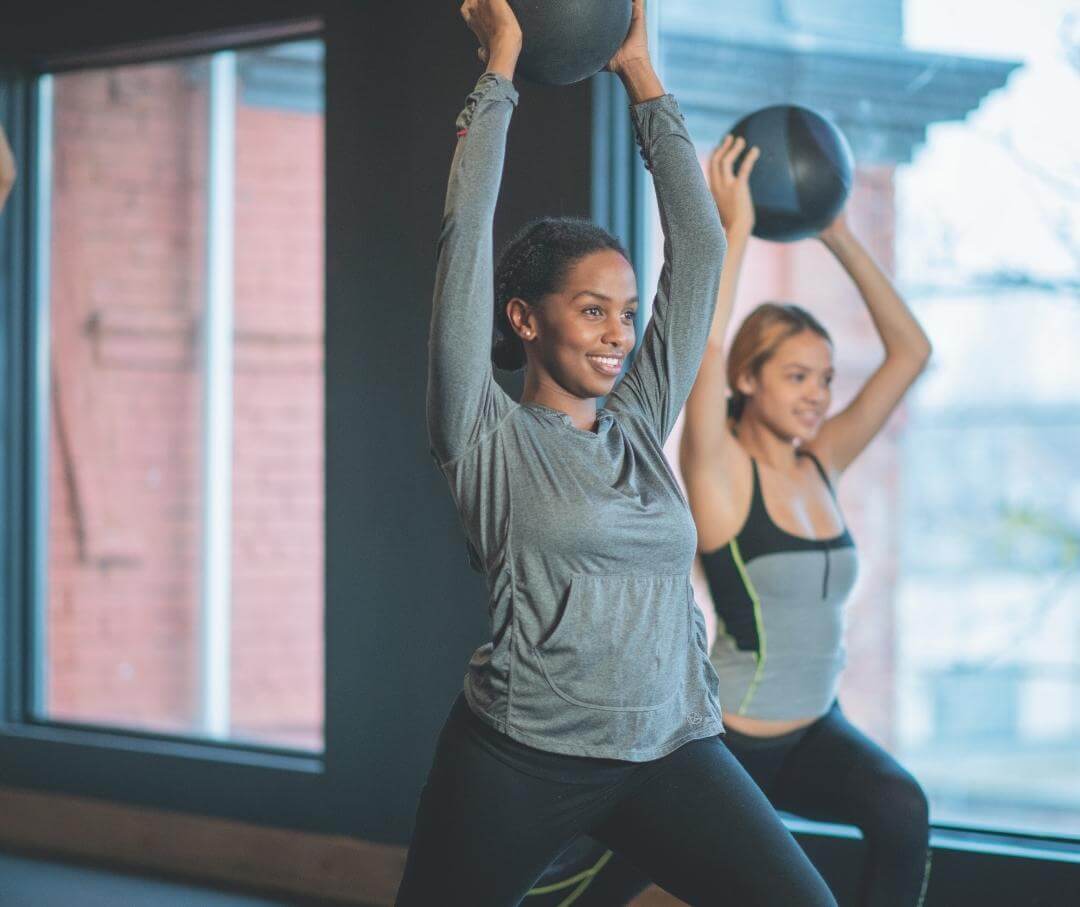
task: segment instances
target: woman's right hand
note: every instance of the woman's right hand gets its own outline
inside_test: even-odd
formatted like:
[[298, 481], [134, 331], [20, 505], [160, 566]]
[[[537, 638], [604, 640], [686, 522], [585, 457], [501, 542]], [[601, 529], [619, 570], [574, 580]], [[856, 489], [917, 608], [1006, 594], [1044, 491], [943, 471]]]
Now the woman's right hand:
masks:
[[522, 30], [507, 0], [465, 0], [461, 8], [461, 15], [480, 43], [478, 55], [487, 66], [487, 71], [497, 73], [512, 80], [522, 45]]
[[734, 164], [746, 146], [744, 137], [733, 138], [729, 133], [712, 153], [709, 168], [709, 183], [722, 223], [729, 238], [736, 237], [746, 238], [751, 234], [755, 221], [753, 201], [749, 185], [750, 174], [760, 154], [760, 149], [755, 146], [749, 150], [736, 173]]

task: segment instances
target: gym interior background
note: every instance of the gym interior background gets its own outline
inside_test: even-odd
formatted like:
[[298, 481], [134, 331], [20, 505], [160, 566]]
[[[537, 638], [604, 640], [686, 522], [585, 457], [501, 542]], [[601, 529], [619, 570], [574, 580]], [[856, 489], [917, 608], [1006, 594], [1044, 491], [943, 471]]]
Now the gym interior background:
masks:
[[[390, 904], [435, 735], [460, 684], [463, 663], [485, 632], [481, 581], [468, 570], [457, 517], [427, 450], [423, 414], [431, 267], [456, 113], [477, 72], [470, 37], [449, 0], [142, 4], [11, 0], [0, 13], [0, 117], [19, 159], [19, 182], [0, 220], [3, 431], [0, 770], [0, 904], [119, 902], [272, 903]], [[745, 111], [789, 101], [826, 111], [850, 137], [859, 166], [850, 209], [856, 229], [895, 276], [932, 338], [936, 359], [902, 410], [845, 481], [842, 504], [867, 558], [852, 607], [843, 701], [856, 721], [913, 769], [931, 795], [935, 850], [928, 905], [1080, 904], [1080, 366], [1074, 351], [1080, 339], [1080, 12], [1070, 0], [936, 3], [932, 0], [662, 0], [652, 12], [663, 81], [679, 98], [702, 156]], [[497, 241], [536, 213], [592, 215], [629, 243], [644, 286], [653, 283], [659, 254], [655, 216], [615, 80], [603, 75], [568, 89], [521, 84], [497, 226]], [[878, 359], [870, 323], [827, 254], [808, 243], [752, 246], [738, 308], [776, 297], [812, 307], [837, 339], [840, 404]], [[852, 829], [791, 822], [843, 899], [855, 880], [860, 842]]]

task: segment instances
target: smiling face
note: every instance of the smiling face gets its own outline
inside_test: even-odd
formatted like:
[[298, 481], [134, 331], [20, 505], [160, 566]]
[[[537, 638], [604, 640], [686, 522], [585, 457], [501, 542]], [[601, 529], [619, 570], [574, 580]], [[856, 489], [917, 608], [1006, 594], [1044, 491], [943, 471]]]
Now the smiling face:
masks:
[[834, 373], [832, 347], [826, 339], [812, 330], [803, 330], [781, 342], [773, 353], [758, 370], [757, 375], [743, 374], [738, 380], [738, 389], [748, 397], [743, 417], [760, 421], [777, 435], [788, 440], [811, 441], [820, 430], [831, 401], [831, 385]]
[[606, 249], [590, 253], [577, 260], [567, 271], [560, 287], [543, 299], [541, 305], [531, 306], [518, 299], [511, 300], [507, 310], [510, 321], [525, 344], [529, 370], [536, 370], [540, 382], [554, 381], [564, 392], [583, 400], [605, 396], [611, 392], [620, 373], [625, 357], [633, 349], [635, 338], [634, 320], [638, 304], [636, 279], [632, 267], [620, 252]]

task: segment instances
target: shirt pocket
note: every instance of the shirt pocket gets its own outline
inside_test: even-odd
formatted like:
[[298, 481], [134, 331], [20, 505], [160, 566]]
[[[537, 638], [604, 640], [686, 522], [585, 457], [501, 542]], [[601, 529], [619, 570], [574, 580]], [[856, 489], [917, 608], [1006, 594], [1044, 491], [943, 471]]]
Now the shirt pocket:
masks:
[[689, 612], [691, 601], [688, 575], [574, 575], [560, 620], [546, 640], [536, 650], [537, 658], [549, 687], [564, 700], [582, 707], [612, 711], [637, 712], [659, 710], [673, 701], [682, 689], [691, 642]]

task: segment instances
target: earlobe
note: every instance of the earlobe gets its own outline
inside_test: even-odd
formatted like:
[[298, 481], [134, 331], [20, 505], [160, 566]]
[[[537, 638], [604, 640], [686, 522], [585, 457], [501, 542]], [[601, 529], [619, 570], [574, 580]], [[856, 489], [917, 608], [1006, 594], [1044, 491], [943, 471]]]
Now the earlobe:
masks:
[[536, 335], [536, 329], [534, 325], [534, 314], [531, 306], [525, 301], [516, 297], [507, 302], [507, 317], [514, 331], [522, 341], [531, 341]]

